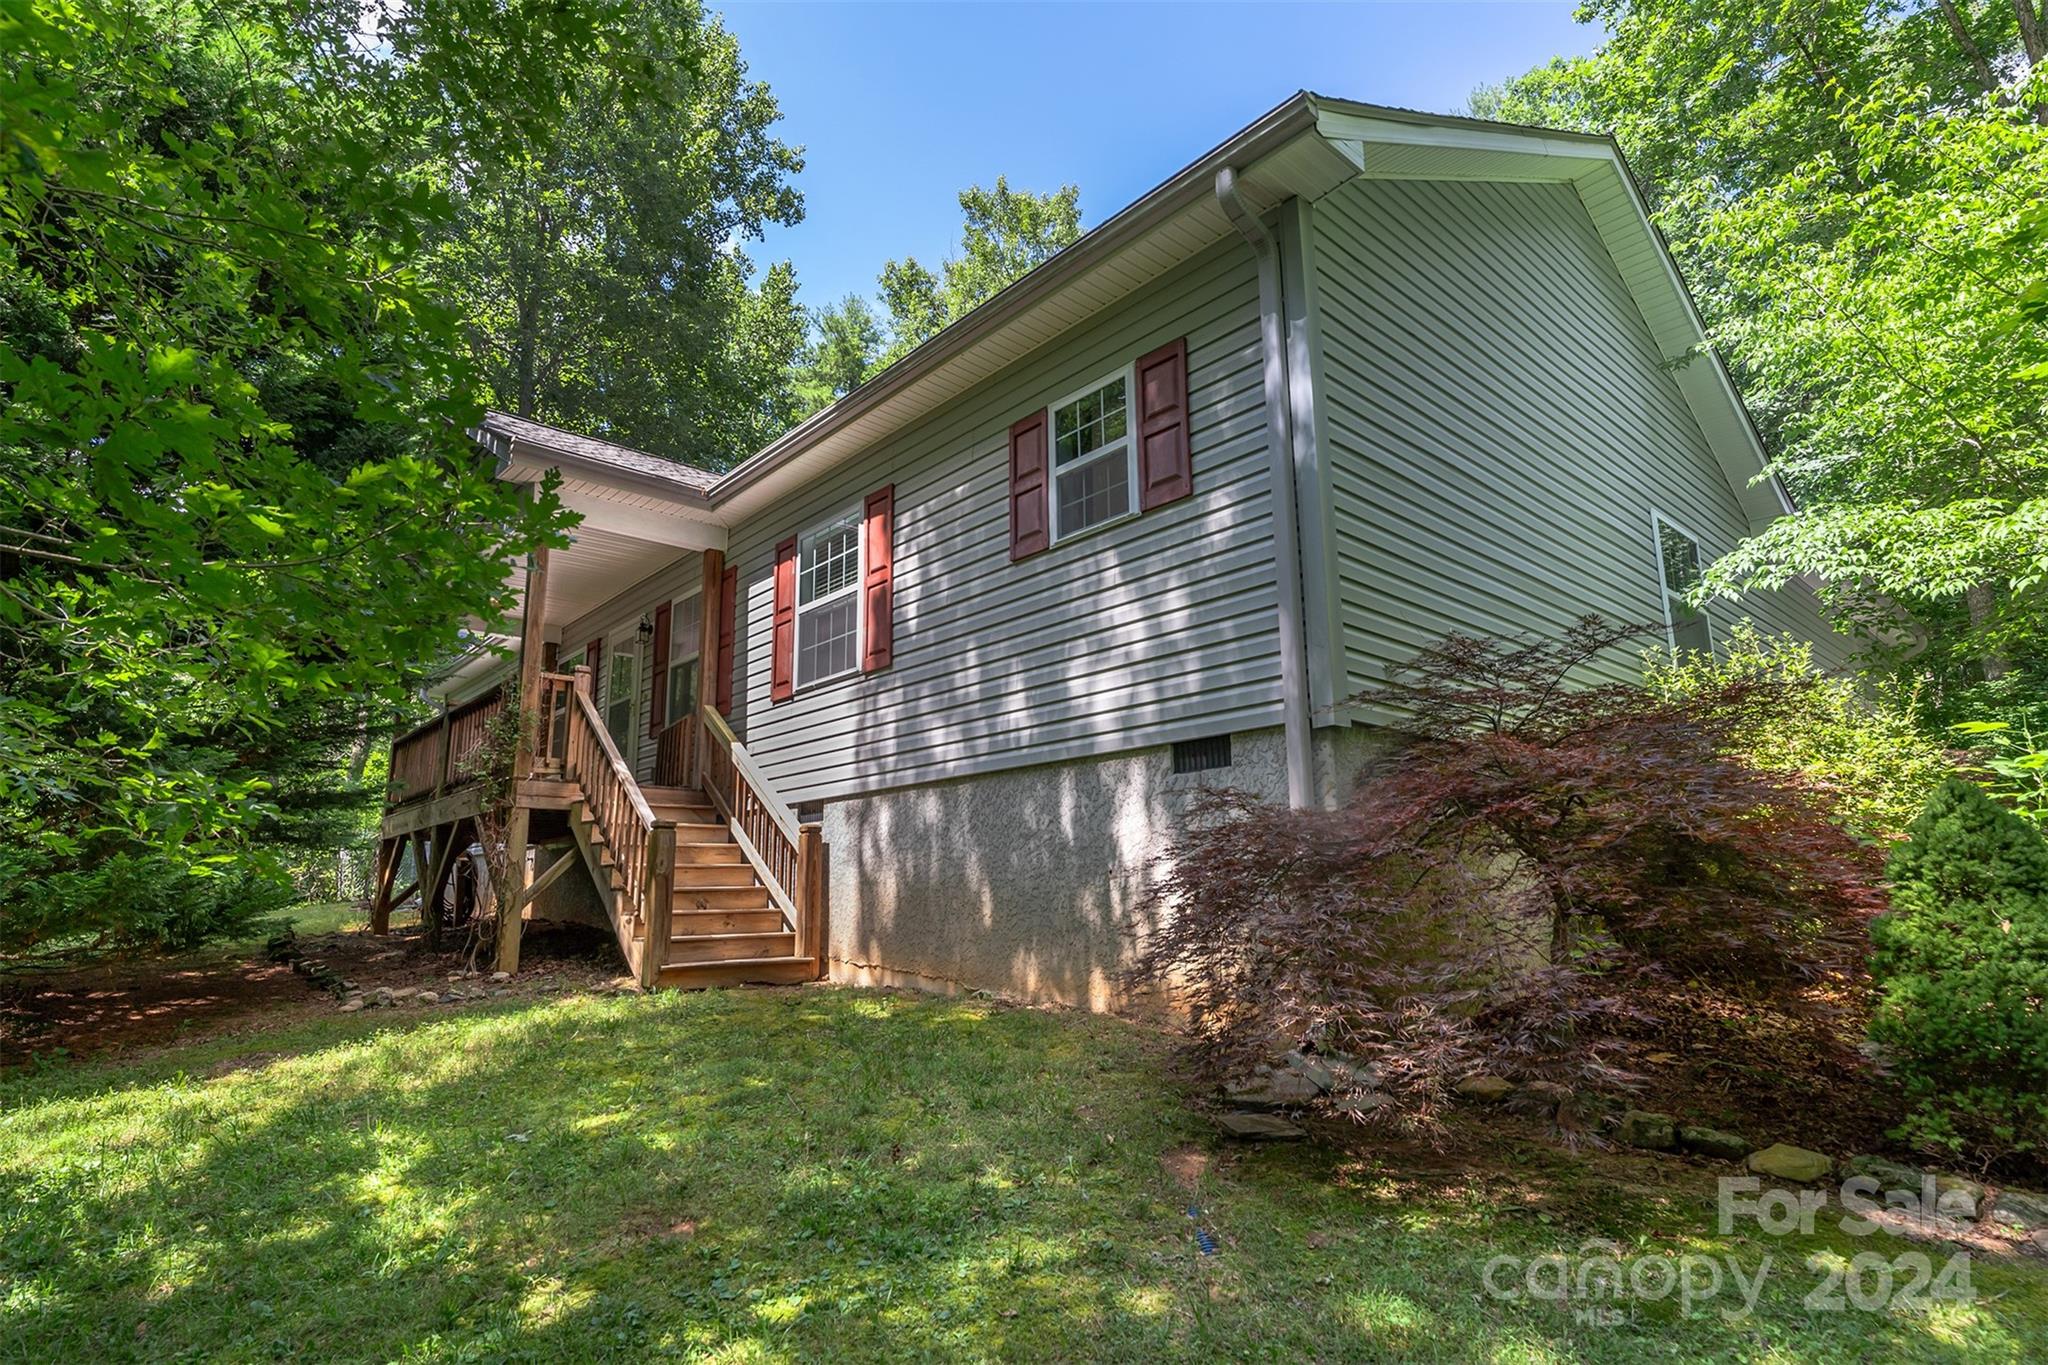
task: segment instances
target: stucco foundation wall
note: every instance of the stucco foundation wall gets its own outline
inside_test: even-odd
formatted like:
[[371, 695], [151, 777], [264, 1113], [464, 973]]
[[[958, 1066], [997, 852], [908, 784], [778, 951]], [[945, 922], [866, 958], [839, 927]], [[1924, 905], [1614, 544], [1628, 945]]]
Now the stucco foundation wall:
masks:
[[[1173, 775], [1169, 745], [1095, 759], [1022, 768], [829, 803], [822, 818], [830, 859], [830, 958], [834, 980], [948, 991], [984, 990], [1008, 997], [1113, 1011], [1130, 1005], [1117, 979], [1154, 924], [1140, 912], [1145, 893], [1158, 873], [1157, 863], [1204, 787], [1233, 787], [1275, 802], [1286, 798], [1282, 731], [1276, 728], [1233, 734], [1231, 767], [1190, 775]], [[1343, 786], [1367, 751], [1369, 732], [1357, 728], [1317, 732], [1318, 775]]]

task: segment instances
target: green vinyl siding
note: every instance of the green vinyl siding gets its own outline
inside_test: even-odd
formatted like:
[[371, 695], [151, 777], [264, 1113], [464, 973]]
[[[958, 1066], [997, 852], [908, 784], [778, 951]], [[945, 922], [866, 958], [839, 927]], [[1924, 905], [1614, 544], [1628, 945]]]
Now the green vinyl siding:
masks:
[[[1332, 691], [1344, 697], [1386, 677], [1386, 669], [1446, 633], [1501, 634], [1554, 629], [1585, 613], [1662, 626], [1652, 509], [1699, 537], [1706, 558], [1727, 551], [1751, 528], [1571, 185], [1355, 180], [1315, 203], [1309, 238], [1316, 295], [1330, 572], [1337, 581]], [[1717, 637], [1741, 614], [1810, 639], [1827, 639], [1811, 592], [1798, 588], [1709, 608]], [[1632, 671], [1633, 660], [1614, 659], [1611, 673]]]
[[[1195, 258], [937, 413], [731, 528], [729, 557], [740, 577], [737, 639], [743, 665], [735, 700], [748, 748], [789, 800], [810, 801], [1279, 723], [1276, 609], [1255, 276], [1249, 252], [1233, 240]], [[1009, 558], [1007, 430], [1012, 422], [1182, 335], [1188, 338], [1194, 496], [1067, 540], [1016, 563]], [[773, 546], [848, 509], [885, 483], [894, 485], [894, 666], [821, 683], [777, 704], [768, 697]]]

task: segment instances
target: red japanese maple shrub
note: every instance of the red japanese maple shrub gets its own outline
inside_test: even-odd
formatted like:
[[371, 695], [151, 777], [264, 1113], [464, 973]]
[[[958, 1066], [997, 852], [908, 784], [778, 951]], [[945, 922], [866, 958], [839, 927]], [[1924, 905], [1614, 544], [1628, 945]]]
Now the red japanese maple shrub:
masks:
[[1196, 1058], [1217, 1078], [1234, 1076], [1298, 1043], [1340, 1060], [1333, 1101], [1349, 1112], [1429, 1128], [1457, 1081], [1481, 1071], [1528, 1083], [1572, 1120], [1574, 1095], [1628, 1084], [1613, 1026], [1641, 1015], [1650, 979], [1674, 976], [1799, 998], [1804, 981], [1860, 968], [1869, 918], [1882, 908], [1878, 856], [1831, 821], [1828, 799], [1795, 776], [1754, 770], [1727, 756], [1723, 726], [1768, 704], [1769, 679], [1742, 679], [1720, 694], [1667, 702], [1628, 682], [1572, 683], [1641, 634], [1587, 617], [1555, 639], [1486, 640], [1455, 635], [1423, 651], [1399, 677], [1357, 699], [1389, 716], [1387, 749], [1358, 776], [1355, 795], [1338, 811], [1289, 811], [1232, 792], [1212, 797], [1170, 849], [1151, 909], [1162, 927], [1144, 949], [1135, 976], [1177, 994], [1190, 1013]]

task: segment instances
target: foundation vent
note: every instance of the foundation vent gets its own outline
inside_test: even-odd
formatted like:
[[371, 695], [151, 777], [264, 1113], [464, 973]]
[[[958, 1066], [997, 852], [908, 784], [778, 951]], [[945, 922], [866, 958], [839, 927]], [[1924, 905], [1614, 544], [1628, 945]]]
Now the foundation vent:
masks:
[[1230, 734], [1224, 734], [1205, 738], [1175, 742], [1172, 746], [1172, 772], [1177, 775], [1185, 775], [1229, 767], [1232, 761]]

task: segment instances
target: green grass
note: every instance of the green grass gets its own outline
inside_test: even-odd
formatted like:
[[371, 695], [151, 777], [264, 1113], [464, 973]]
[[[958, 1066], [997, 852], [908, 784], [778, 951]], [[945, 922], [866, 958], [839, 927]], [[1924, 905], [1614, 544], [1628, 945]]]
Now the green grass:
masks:
[[[2038, 1263], [1977, 1261], [1974, 1304], [1872, 1313], [1809, 1311], [1800, 1298], [1819, 1281], [1805, 1257], [1907, 1250], [1892, 1239], [1717, 1237], [1707, 1175], [1626, 1188], [1593, 1178], [1587, 1163], [1539, 1148], [1497, 1155], [1492, 1177], [1468, 1180], [1445, 1158], [1431, 1175], [1309, 1147], [1224, 1150], [1192, 1197], [1167, 1174], [1161, 1156], [1211, 1140], [1168, 1076], [1159, 1039], [1112, 1020], [860, 991], [809, 990], [582, 997], [462, 1013], [345, 1015], [170, 1051], [136, 1065], [73, 1065], [0, 1083], [0, 1359], [582, 1359], [669, 1354], [727, 1360], [962, 1358], [1615, 1360], [2039, 1360], [2048, 1341], [2048, 1277]], [[1643, 1252], [1698, 1251], [1777, 1261], [1757, 1316], [1740, 1323], [1658, 1302], [1617, 1327], [1582, 1325], [1552, 1303], [1488, 1299], [1479, 1276], [1490, 1255], [1572, 1251], [1594, 1236]], [[1221, 1253], [1198, 1254], [1191, 1200]]]

